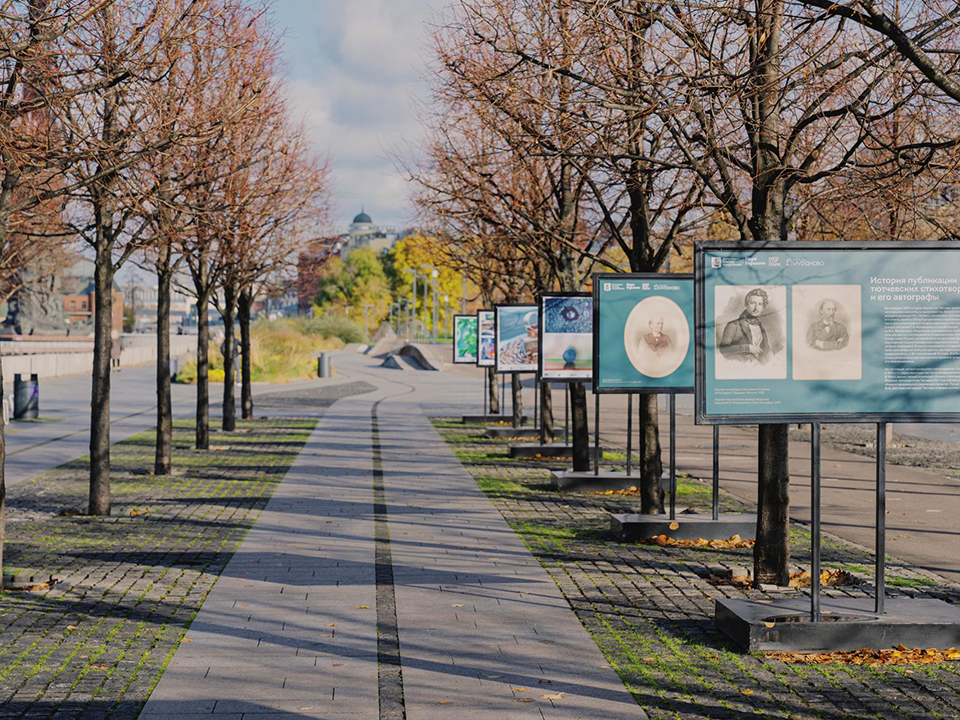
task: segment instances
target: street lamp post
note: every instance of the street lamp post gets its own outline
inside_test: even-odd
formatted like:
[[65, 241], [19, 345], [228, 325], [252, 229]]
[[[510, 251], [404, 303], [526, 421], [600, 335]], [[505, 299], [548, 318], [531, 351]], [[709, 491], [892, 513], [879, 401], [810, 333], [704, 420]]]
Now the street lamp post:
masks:
[[[423, 272], [424, 278], [423, 306], [424, 326], [425, 331], [429, 322], [428, 305], [428, 287], [427, 274]], [[420, 271], [429, 270], [430, 272], [429, 277], [433, 278], [434, 283], [440, 274], [433, 265], [426, 264], [420, 266]]]
[[411, 295], [413, 303], [411, 313], [413, 320], [413, 332], [416, 333], [416, 310], [417, 288], [418, 271], [415, 269], [404, 269], [403, 272], [413, 275], [413, 282]]
[[372, 304], [364, 304], [363, 309], [364, 307], [364, 325], [365, 335], [369, 341], [368, 318], [368, 312], [370, 308], [375, 306]]

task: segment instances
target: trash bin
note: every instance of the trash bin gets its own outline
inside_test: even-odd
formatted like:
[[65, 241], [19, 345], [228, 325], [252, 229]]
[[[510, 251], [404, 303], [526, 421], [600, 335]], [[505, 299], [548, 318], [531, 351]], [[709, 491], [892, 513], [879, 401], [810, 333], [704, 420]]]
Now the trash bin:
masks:
[[14, 377], [14, 419], [37, 419], [39, 415], [39, 383], [37, 374], [31, 374], [29, 381], [24, 381], [19, 373]]
[[318, 362], [318, 376], [321, 378], [326, 378], [331, 377], [331, 367], [329, 354], [325, 352], [320, 355]]

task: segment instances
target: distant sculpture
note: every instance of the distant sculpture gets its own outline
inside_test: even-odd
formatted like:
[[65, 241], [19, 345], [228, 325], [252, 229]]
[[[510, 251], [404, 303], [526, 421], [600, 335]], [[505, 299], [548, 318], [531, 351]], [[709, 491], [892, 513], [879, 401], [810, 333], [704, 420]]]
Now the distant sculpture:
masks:
[[8, 303], [8, 313], [4, 325], [5, 331], [23, 335], [46, 334], [65, 334], [68, 328], [63, 311], [63, 297], [60, 280], [57, 274], [40, 276], [28, 267], [23, 273], [23, 287], [12, 296]]

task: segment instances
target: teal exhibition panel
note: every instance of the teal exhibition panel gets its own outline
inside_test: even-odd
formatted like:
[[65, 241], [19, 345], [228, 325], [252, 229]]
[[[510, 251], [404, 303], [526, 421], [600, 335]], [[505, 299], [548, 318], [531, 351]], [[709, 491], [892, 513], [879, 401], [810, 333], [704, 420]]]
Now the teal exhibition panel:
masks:
[[593, 276], [594, 308], [594, 340], [593, 385], [596, 393], [691, 393], [694, 387], [693, 313], [694, 309], [694, 291], [693, 276], [688, 274], [597, 274]]
[[960, 243], [886, 242], [731, 243], [703, 242], [695, 245], [697, 317], [702, 320], [696, 330], [698, 423], [956, 421], [960, 414]]

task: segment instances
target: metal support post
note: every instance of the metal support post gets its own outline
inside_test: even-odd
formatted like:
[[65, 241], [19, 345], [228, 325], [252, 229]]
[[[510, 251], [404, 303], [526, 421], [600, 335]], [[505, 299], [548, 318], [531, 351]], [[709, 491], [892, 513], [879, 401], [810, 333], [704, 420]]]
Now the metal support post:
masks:
[[595, 392], [595, 416], [594, 420], [595, 430], [595, 446], [594, 469], [594, 475], [599, 476], [600, 456], [600, 394]]
[[627, 433], [626, 456], [626, 473], [628, 476], [632, 475], [632, 409], [633, 405], [632, 401], [633, 395], [628, 393], [627, 410]]
[[886, 511], [885, 476], [887, 437], [887, 423], [878, 423], [877, 432], [877, 444], [876, 473], [877, 483], [876, 506], [876, 527], [875, 612], [879, 615], [884, 614], [885, 586], [885, 518]]
[[564, 444], [569, 444], [569, 404], [571, 388], [569, 384], [567, 384], [564, 392], [565, 402], [564, 432]]
[[811, 622], [819, 622], [821, 618], [820, 597], [820, 568], [821, 484], [820, 469], [821, 461], [820, 424], [815, 422], [811, 424], [811, 528], [812, 532], [811, 543]]
[[[535, 375], [534, 382], [534, 408], [533, 427], [535, 428], [539, 427], [537, 423], [538, 423], [539, 399], [539, 380]], [[541, 443], [542, 441], [542, 432], [541, 435]]]
[[712, 499], [712, 520], [718, 521], [719, 510], [719, 425], [713, 425], [713, 476]]
[[670, 393], [670, 450], [669, 455], [670, 471], [670, 520], [673, 521], [676, 517], [676, 496], [677, 492], [676, 471], [676, 393]]

